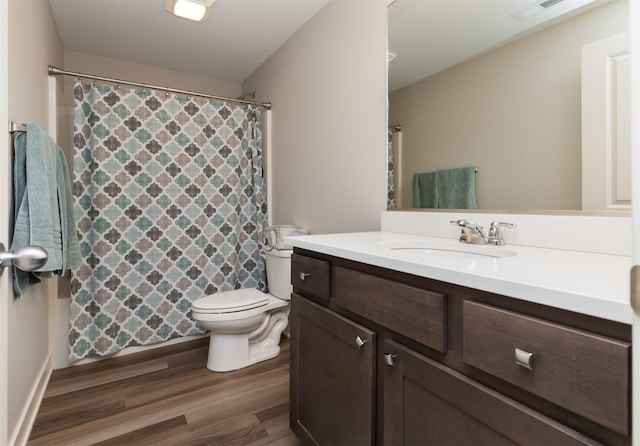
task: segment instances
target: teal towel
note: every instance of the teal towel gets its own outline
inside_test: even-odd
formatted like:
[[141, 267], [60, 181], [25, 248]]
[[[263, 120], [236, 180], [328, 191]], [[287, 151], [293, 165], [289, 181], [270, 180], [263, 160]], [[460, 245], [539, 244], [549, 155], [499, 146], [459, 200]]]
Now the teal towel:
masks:
[[435, 172], [419, 173], [414, 175], [413, 188], [413, 208], [438, 208], [438, 171], [433, 171]]
[[413, 208], [420, 208], [466, 209], [477, 209], [475, 186], [475, 167], [462, 167], [464, 168], [442, 169], [425, 173], [418, 173], [414, 175], [413, 190]]
[[449, 209], [477, 209], [475, 186], [475, 167], [461, 167], [463, 168], [445, 169], [438, 170], [438, 207]]
[[73, 213], [70, 177], [63, 151], [36, 124], [26, 123], [27, 131], [19, 133], [15, 139], [14, 146], [15, 157], [14, 164], [14, 230], [11, 250], [16, 250], [29, 245], [35, 245], [44, 248], [48, 254], [48, 259], [44, 266], [32, 273], [22, 271], [14, 268], [14, 294], [19, 297], [23, 295], [27, 287], [55, 274], [63, 274], [66, 270], [80, 266], [80, 252]]

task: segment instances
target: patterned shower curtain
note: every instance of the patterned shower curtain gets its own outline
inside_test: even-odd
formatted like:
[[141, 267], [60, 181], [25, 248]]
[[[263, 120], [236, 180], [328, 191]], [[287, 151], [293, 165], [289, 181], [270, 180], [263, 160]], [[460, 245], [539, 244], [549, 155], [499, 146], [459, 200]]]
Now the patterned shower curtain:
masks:
[[191, 317], [191, 302], [197, 298], [217, 292], [250, 287], [265, 289], [264, 259], [259, 248], [258, 234], [266, 226], [266, 200], [262, 172], [260, 113], [254, 106], [232, 104], [150, 90], [108, 86], [79, 80], [75, 82], [74, 141], [74, 209], [84, 262], [72, 278], [72, 298], [70, 314], [70, 362], [87, 357], [108, 355], [128, 346], [151, 344], [204, 331]]
[[395, 208], [395, 188], [394, 169], [394, 165], [393, 134], [391, 130], [388, 130], [387, 161], [387, 208]]

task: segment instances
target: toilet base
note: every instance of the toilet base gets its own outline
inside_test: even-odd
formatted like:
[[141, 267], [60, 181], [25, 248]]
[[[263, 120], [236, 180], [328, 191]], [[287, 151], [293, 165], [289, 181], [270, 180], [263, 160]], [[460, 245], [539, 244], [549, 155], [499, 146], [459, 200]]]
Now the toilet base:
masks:
[[282, 332], [288, 325], [288, 319], [285, 313], [278, 312], [272, 314], [266, 330], [259, 333], [254, 332], [243, 334], [220, 334], [211, 332], [207, 365], [208, 370], [218, 372], [224, 372], [236, 370], [276, 357], [280, 352], [279, 342]]
[[248, 335], [219, 335], [211, 334], [210, 338], [209, 353], [207, 363], [207, 368], [212, 371], [219, 372], [224, 372], [237, 370], [262, 361], [276, 357], [280, 352], [280, 346], [276, 345], [265, 348], [259, 345], [249, 345], [248, 339]]

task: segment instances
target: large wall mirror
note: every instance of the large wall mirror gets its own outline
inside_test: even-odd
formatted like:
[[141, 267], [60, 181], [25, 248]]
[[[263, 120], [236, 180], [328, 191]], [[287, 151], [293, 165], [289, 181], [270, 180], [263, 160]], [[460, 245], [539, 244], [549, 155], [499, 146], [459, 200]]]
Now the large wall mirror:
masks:
[[[629, 156], [620, 149], [629, 133], [623, 118], [628, 80], [623, 73], [628, 55], [618, 48], [601, 50], [612, 39], [628, 44], [628, 0], [548, 0], [535, 3], [529, 0], [396, 0], [388, 9], [390, 164], [389, 187], [394, 200], [388, 200], [389, 207], [412, 208], [414, 174], [471, 166], [476, 167], [475, 190], [478, 209], [523, 211], [629, 209], [630, 201], [623, 183], [630, 182]], [[584, 63], [589, 51], [604, 52], [592, 67]], [[602, 204], [588, 204], [584, 194], [602, 194]], [[586, 147], [601, 136], [593, 134], [597, 128], [604, 136], [593, 149]], [[599, 152], [591, 156], [585, 150]], [[611, 126], [618, 134], [610, 135]]]

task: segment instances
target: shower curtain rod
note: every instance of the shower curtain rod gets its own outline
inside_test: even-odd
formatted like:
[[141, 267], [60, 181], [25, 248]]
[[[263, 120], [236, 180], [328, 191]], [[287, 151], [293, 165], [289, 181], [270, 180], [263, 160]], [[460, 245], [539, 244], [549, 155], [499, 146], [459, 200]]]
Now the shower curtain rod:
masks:
[[258, 102], [224, 97], [203, 93], [199, 93], [186, 90], [177, 89], [129, 81], [94, 75], [90, 75], [82, 73], [64, 70], [50, 65], [48, 67], [48, 75], [53, 76], [66, 75], [89, 79], [102, 81], [131, 86], [158, 90], [162, 91], [201, 97], [237, 103], [253, 105], [262, 107], [268, 110], [271, 110], [272, 106], [271, 102]]

